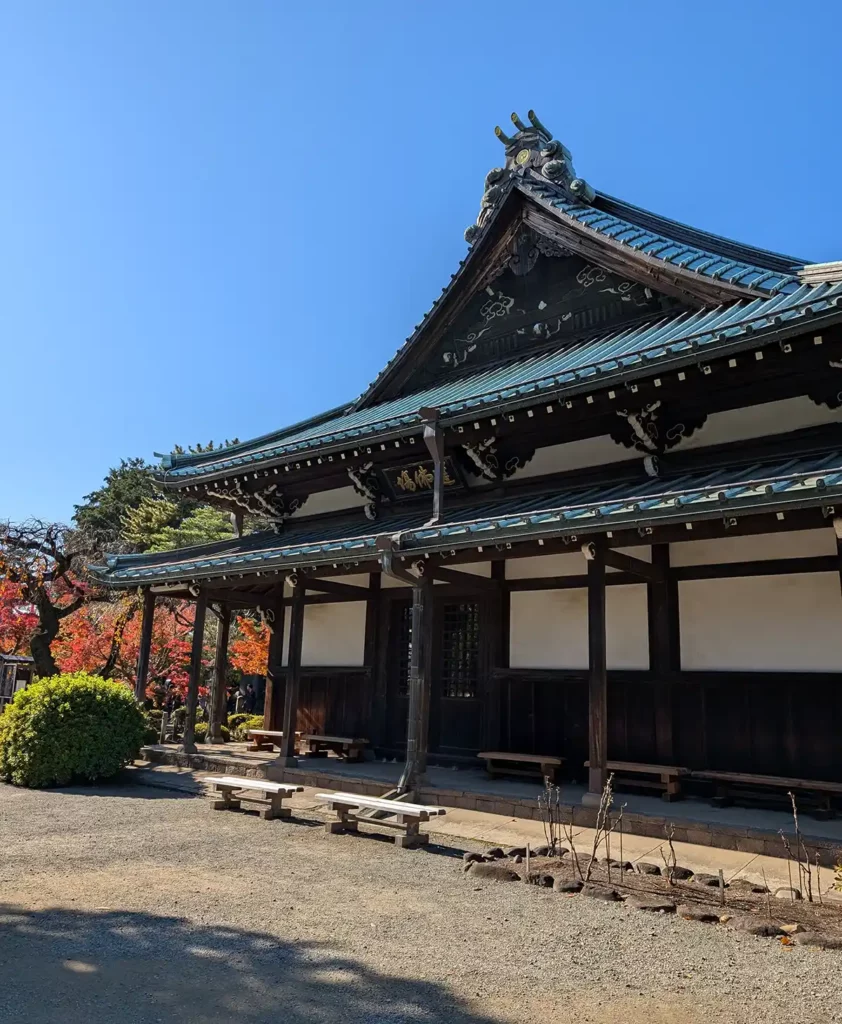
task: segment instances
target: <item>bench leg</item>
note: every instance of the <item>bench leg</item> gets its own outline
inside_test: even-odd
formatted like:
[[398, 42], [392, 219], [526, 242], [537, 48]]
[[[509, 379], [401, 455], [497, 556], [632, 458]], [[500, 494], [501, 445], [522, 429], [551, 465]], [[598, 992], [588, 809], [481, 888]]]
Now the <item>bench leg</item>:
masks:
[[212, 809], [223, 810], [239, 810], [241, 805], [240, 800], [232, 798], [233, 789], [221, 789], [217, 791], [217, 796], [212, 805]]
[[720, 785], [722, 784], [716, 786], [716, 794], [711, 800], [711, 805], [718, 807], [729, 807], [732, 803], [730, 788], [726, 785]]
[[420, 831], [418, 823], [408, 823], [405, 827], [405, 834], [399, 833], [395, 835], [394, 841], [395, 845], [399, 847], [412, 849], [429, 843], [429, 835]]
[[661, 779], [665, 786], [665, 790], [662, 794], [662, 799], [666, 801], [672, 801], [681, 799], [681, 785], [680, 780], [676, 777], [662, 774]]
[[348, 811], [337, 810], [337, 821], [326, 822], [325, 831], [330, 834], [339, 834], [347, 832], [358, 833], [358, 823], [354, 818], [350, 817]]
[[543, 778], [553, 784], [557, 784], [559, 771], [558, 766], [554, 765], [542, 764], [540, 767]]
[[284, 794], [271, 794], [268, 801], [268, 806], [261, 811], [261, 815], [265, 820], [286, 819], [292, 817], [292, 812], [291, 808], [283, 806]]
[[327, 757], [328, 753], [327, 750], [317, 746], [311, 746], [307, 752], [307, 756], [310, 758], [316, 758]]

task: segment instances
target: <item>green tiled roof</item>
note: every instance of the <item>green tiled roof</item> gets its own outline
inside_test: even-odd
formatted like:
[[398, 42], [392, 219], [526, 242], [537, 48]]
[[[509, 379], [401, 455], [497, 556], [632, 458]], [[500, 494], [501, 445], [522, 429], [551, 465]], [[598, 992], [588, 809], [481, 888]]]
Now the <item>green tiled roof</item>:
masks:
[[424, 390], [358, 410], [321, 418], [219, 451], [199, 455], [169, 457], [162, 479], [173, 486], [188, 484], [209, 475], [234, 475], [275, 462], [375, 441], [379, 438], [419, 430], [418, 410], [425, 405], [438, 408], [444, 421], [459, 421], [494, 408], [516, 408], [550, 395], [565, 395], [696, 361], [703, 352], [708, 358], [734, 348], [763, 345], [786, 331], [807, 330], [807, 323], [842, 320], [842, 284], [801, 286], [766, 299], [746, 300], [712, 309], [680, 314], [652, 323], [622, 329], [536, 355], [524, 355], [507, 363], [451, 378]]
[[801, 285], [795, 273], [805, 261], [757, 249], [679, 224], [599, 193], [593, 203], [588, 204], [572, 199], [556, 186], [534, 175], [528, 175], [518, 182], [518, 188], [587, 227], [638, 252], [654, 257], [671, 265], [700, 275], [771, 295], [795, 290]]
[[773, 511], [821, 505], [842, 495], [842, 447], [819, 446], [804, 453], [772, 456], [747, 462], [721, 460], [718, 466], [706, 464], [697, 452], [689, 467], [660, 478], [645, 477], [636, 466], [605, 467], [612, 479], [584, 485], [574, 481], [555, 490], [487, 502], [478, 491], [472, 501], [446, 510], [445, 521], [434, 527], [426, 526], [429, 506], [382, 520], [378, 527], [359, 516], [323, 523], [289, 520], [283, 534], [255, 534], [242, 539], [162, 554], [114, 556], [97, 574], [114, 585], [125, 586], [285, 571], [304, 566], [344, 564], [375, 558], [376, 539], [380, 534], [399, 535], [399, 548], [409, 554], [475, 548], [479, 545], [574, 533], [580, 534], [677, 521], [682, 522], [750, 511]]

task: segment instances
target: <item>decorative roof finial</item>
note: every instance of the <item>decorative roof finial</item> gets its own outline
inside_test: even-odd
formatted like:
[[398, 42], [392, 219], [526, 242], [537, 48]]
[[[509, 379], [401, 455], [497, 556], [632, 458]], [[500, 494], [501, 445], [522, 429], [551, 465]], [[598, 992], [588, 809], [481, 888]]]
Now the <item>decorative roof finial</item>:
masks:
[[528, 112], [528, 118], [535, 129], [547, 136], [548, 140], [552, 140], [552, 133], [547, 130], [535, 113], [531, 108]]
[[495, 134], [506, 148], [505, 167], [493, 169], [486, 177], [486, 187], [477, 221], [466, 230], [465, 237], [469, 244], [473, 243], [495, 207], [506, 193], [511, 179], [538, 176], [555, 184], [572, 202], [591, 203], [595, 196], [594, 190], [582, 179], [576, 177], [570, 152], [558, 141], [552, 139], [552, 134], [537, 117], [531, 108], [528, 112], [529, 126], [523, 123], [516, 112], [511, 113], [511, 119], [518, 132], [512, 137], [507, 136], [499, 125], [494, 128]]

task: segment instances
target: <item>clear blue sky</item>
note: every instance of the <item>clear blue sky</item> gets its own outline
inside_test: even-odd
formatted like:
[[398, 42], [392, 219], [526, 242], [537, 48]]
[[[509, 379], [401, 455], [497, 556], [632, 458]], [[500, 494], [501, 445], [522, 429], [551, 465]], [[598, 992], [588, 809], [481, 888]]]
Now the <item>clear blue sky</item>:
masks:
[[620, 2], [455, 2], [235, 0], [1, 0], [0, 33], [3, 156], [0, 165], [0, 341], [3, 414], [0, 450], [0, 517], [68, 519], [74, 505], [122, 456], [145, 456], [183, 444], [257, 435], [357, 396], [404, 340], [465, 254], [462, 230], [476, 216], [485, 173], [502, 158], [492, 127], [531, 107], [572, 152], [578, 173], [603, 191], [707, 229], [817, 261], [842, 258], [840, 94], [842, 90], [842, 14], [838, 0], [680, 3]]

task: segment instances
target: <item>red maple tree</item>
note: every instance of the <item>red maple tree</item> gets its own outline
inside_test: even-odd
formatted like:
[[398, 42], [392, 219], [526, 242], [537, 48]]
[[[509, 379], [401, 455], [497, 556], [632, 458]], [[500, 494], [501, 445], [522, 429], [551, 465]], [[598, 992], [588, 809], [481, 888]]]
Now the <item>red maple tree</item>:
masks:
[[7, 580], [0, 580], [0, 653], [10, 655], [28, 653], [30, 639], [38, 625], [38, 615], [33, 606], [25, 601], [22, 587]]
[[264, 624], [246, 616], [238, 616], [235, 620], [235, 626], [229, 646], [229, 661], [232, 667], [246, 674], [254, 674], [261, 675], [266, 673], [270, 635], [269, 631]]

